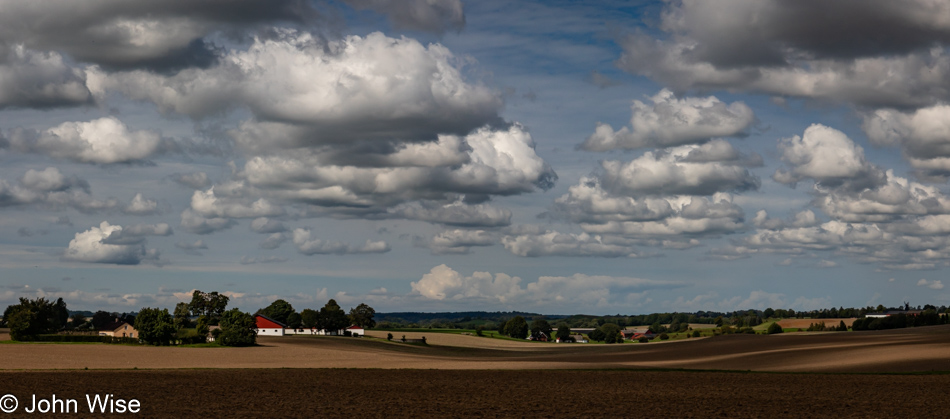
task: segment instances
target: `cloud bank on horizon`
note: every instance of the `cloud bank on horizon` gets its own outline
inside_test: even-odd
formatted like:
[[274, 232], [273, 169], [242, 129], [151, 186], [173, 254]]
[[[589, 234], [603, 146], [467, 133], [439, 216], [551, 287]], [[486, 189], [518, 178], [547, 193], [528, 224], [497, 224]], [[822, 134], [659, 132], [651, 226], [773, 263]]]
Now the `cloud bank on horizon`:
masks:
[[353, 0], [49, 1], [0, 0], [0, 212], [0, 305], [22, 296], [64, 297], [71, 306], [135, 311], [145, 305], [171, 306], [192, 289], [218, 289], [249, 311], [280, 297], [304, 306], [332, 296], [345, 304], [367, 302], [384, 311], [534, 310], [547, 313], [617, 313], [894, 304], [907, 300], [950, 305], [939, 278], [950, 265], [950, 6], [926, 0], [875, 1], [679, 0], [637, 2], [627, 9], [560, 2], [498, 2]]

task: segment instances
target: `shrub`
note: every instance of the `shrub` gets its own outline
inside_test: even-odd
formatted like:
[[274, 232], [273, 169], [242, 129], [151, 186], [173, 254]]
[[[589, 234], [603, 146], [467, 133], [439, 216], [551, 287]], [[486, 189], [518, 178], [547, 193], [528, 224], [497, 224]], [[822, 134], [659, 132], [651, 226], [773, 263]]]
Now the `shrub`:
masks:
[[662, 333], [657, 337], [661, 340], [667, 340], [669, 339], [669, 335], [665, 333]]
[[394, 338], [393, 337], [392, 333], [387, 333], [387, 340], [390, 341]]
[[693, 330], [692, 335], [692, 337], [699, 337], [701, 336], [701, 332], [698, 330]]
[[777, 322], [773, 322], [768, 328], [767, 331], [768, 334], [772, 334], [783, 333], [783, 329]]
[[649, 342], [649, 338], [642, 336], [638, 339], [639, 344], [640, 343], [647, 343]]

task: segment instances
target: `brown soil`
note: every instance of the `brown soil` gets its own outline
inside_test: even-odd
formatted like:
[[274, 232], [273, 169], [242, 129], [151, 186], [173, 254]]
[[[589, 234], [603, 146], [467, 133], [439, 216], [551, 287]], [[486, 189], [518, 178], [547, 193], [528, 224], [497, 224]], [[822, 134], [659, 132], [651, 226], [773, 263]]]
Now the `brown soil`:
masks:
[[89, 371], [57, 372], [0, 372], [3, 393], [11, 393], [20, 399], [19, 415], [32, 404], [32, 395], [42, 398], [79, 399], [79, 417], [89, 416], [85, 401], [85, 394], [112, 394], [118, 398], [139, 400], [142, 407], [137, 417], [548, 417], [771, 417], [775, 418], [794, 417], [876, 418], [881, 417], [949, 417], [950, 405], [945, 402], [945, 391], [950, 385], [950, 375], [896, 375], [749, 374], [716, 372], [635, 371], [518, 371], [284, 369], [213, 370]]

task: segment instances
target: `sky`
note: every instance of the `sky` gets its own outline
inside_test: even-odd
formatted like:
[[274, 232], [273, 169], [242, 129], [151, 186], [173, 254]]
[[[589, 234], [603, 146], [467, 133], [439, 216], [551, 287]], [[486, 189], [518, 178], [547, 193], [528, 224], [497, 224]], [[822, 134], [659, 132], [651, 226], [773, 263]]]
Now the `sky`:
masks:
[[0, 230], [0, 306], [24, 297], [63, 298], [73, 310], [134, 311], [189, 301], [192, 290], [225, 292], [234, 306], [252, 312], [281, 297], [300, 309], [321, 307], [332, 297], [346, 309], [365, 302], [379, 311], [526, 311], [550, 314], [631, 314], [678, 311], [845, 307], [950, 304], [944, 281], [950, 260], [950, 4], [928, 0], [707, 0], [617, 1], [306, 0], [0, 0]]

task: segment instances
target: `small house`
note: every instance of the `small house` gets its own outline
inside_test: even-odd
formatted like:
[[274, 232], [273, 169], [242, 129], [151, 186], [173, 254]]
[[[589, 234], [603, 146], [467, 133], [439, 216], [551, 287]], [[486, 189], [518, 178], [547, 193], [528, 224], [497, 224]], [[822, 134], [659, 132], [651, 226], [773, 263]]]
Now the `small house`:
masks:
[[134, 327], [127, 322], [116, 320], [105, 325], [101, 328], [98, 331], [99, 336], [106, 336], [128, 338], [139, 338], [138, 333]]
[[349, 332], [350, 335], [354, 337], [358, 337], [366, 335], [365, 334], [365, 329], [362, 327], [354, 325], [347, 327], [345, 332]]

